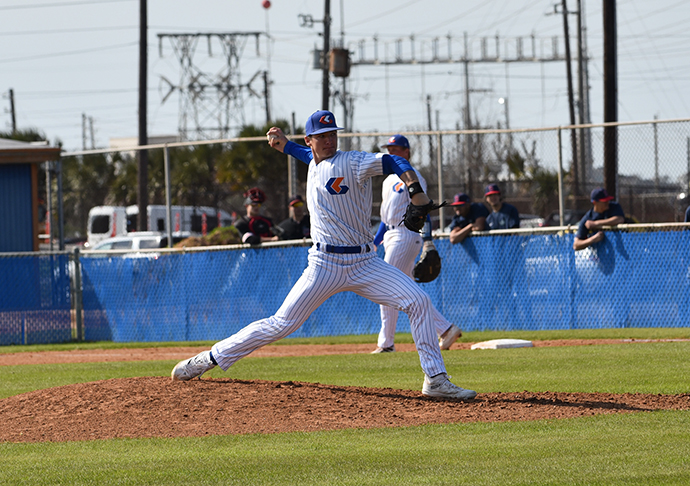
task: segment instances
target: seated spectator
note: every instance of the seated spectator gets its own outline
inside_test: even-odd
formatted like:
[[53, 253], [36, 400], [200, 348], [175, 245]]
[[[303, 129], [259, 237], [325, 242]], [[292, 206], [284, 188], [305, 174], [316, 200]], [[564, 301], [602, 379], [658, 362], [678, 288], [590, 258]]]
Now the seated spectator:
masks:
[[452, 220], [450, 226], [450, 240], [451, 244], [460, 243], [474, 231], [483, 231], [486, 226], [486, 219], [489, 214], [489, 212], [483, 204], [479, 203], [472, 203], [470, 197], [463, 193], [459, 193], [454, 196], [454, 201], [451, 205], [455, 211], [455, 215]]
[[493, 211], [486, 217], [486, 224], [489, 230], [507, 229], [519, 228], [520, 224], [519, 212], [516, 207], [502, 201], [500, 189], [496, 184], [490, 184], [485, 189], [485, 199]]
[[273, 226], [272, 220], [260, 214], [261, 206], [265, 199], [265, 194], [260, 188], [253, 188], [244, 193], [245, 201], [246, 215], [239, 218], [234, 225], [242, 237], [242, 242], [252, 244], [260, 244], [261, 242], [278, 240], [278, 237], [273, 235], [271, 229]]
[[302, 196], [298, 195], [293, 197], [289, 204], [289, 217], [279, 224], [276, 232], [279, 236], [281, 240], [290, 240], [308, 238], [310, 237], [310, 220], [309, 216], [305, 211], [305, 205]]
[[624, 212], [619, 203], [613, 201], [614, 197], [609, 195], [605, 189], [601, 188], [597, 188], [592, 191], [590, 198], [593, 206], [583, 217], [580, 222], [574, 241], [573, 250], [578, 251], [584, 249], [604, 239], [605, 237], [602, 227], [607, 226], [614, 226], [624, 222]]

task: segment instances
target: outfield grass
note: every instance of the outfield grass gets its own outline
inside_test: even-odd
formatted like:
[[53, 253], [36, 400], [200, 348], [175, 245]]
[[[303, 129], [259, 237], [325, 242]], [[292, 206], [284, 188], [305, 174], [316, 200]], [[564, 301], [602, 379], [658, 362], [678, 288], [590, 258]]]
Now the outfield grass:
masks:
[[[164, 484], [168, 485], [271, 484], [481, 484], [690, 484], [690, 411], [665, 411], [572, 419], [486, 424], [458, 424], [388, 429], [177, 439], [117, 440], [37, 444], [0, 444], [0, 484]], [[568, 347], [444, 352], [445, 361], [456, 383], [484, 392], [519, 391], [690, 393], [690, 342], [667, 342]], [[422, 376], [416, 353], [281, 358], [245, 358], [227, 372], [213, 370], [209, 375], [251, 379], [295, 380], [350, 385], [420, 389]], [[1, 368], [0, 397], [59, 385], [118, 377], [168, 375], [174, 363], [169, 361], [12, 366]], [[688, 337], [688, 330], [634, 329], [634, 333], [580, 332], [538, 339], [603, 338], [667, 339]], [[463, 339], [474, 341], [503, 337], [538, 338], [520, 333], [471, 333]]]

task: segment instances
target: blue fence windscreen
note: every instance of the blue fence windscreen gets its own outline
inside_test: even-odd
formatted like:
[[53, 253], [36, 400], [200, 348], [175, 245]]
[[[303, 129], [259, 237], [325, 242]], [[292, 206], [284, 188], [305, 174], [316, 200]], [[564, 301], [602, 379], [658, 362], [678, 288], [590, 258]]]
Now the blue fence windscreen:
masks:
[[[580, 252], [572, 251], [573, 234], [519, 234], [469, 238], [456, 246], [443, 239], [435, 242], [444, 263], [440, 278], [423, 286], [440, 312], [464, 330], [544, 330], [625, 327], [685, 327], [690, 325], [690, 235], [689, 231], [643, 232], [611, 231], [603, 242]], [[204, 252], [172, 253], [135, 257], [98, 257], [86, 255], [81, 258], [83, 289], [85, 340], [158, 341], [221, 340], [255, 320], [270, 316], [277, 310], [307, 264], [307, 247], [296, 246]], [[378, 306], [352, 293], [346, 291], [327, 300], [291, 337], [301, 337], [377, 333], [381, 324]], [[401, 313], [397, 331], [409, 333], [409, 320]]]
[[72, 322], [70, 312], [71, 305], [70, 292], [69, 258], [67, 254], [56, 255], [4, 256], [0, 257], [0, 329], [0, 345], [51, 343], [64, 342], [72, 339]]

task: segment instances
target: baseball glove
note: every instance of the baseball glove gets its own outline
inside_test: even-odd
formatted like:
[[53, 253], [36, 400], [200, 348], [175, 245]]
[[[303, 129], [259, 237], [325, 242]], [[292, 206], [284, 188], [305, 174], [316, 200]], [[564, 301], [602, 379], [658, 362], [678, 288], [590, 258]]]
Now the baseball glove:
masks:
[[431, 199], [429, 204], [418, 206], [411, 203], [408, 205], [402, 222], [410, 231], [419, 232], [423, 229], [428, 213], [441, 207], [446, 205], [445, 201], [437, 205]]
[[441, 270], [441, 260], [436, 248], [428, 250], [424, 249], [419, 260], [415, 265], [413, 273], [415, 281], [419, 283], [431, 282], [437, 278]]

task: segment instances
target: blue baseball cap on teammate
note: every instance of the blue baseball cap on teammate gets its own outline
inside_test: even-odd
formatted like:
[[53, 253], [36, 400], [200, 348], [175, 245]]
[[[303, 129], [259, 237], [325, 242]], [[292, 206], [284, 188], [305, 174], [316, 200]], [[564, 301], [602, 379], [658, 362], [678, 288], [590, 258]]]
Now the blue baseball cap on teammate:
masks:
[[342, 130], [343, 128], [336, 126], [335, 116], [329, 111], [323, 109], [312, 114], [307, 120], [305, 127], [306, 136], [309, 136], [336, 130]]
[[488, 196], [494, 194], [501, 194], [501, 192], [497, 184], [491, 184], [485, 187], [485, 196]]
[[397, 134], [390, 137], [386, 143], [380, 146], [381, 149], [386, 148], [390, 146], [398, 146], [404, 148], [409, 149], [410, 147], [408, 139], [404, 135]]
[[615, 198], [612, 196], [610, 196], [604, 188], [596, 188], [591, 193], [591, 202], [604, 202], [611, 201]]
[[470, 197], [464, 193], [457, 193], [459, 194], [455, 194], [453, 203], [449, 204], [452, 206], [458, 206], [468, 204], [471, 202]]

